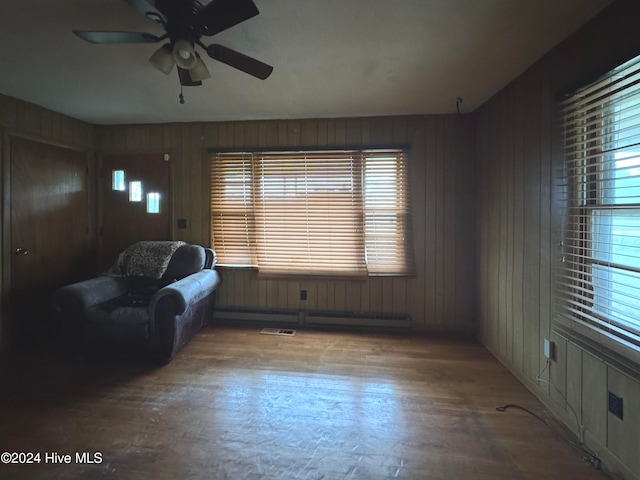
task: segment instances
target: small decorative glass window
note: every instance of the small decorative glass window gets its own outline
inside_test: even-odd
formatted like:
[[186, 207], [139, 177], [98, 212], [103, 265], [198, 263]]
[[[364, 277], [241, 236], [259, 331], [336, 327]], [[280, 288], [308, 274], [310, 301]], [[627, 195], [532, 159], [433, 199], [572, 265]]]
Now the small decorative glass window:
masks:
[[112, 170], [112, 190], [119, 191], [126, 191], [125, 174], [124, 170]]
[[141, 202], [143, 197], [142, 194], [142, 181], [133, 181], [129, 183], [129, 201], [134, 202]]
[[147, 213], [155, 214], [160, 213], [160, 193], [156, 192], [151, 192], [147, 194]]

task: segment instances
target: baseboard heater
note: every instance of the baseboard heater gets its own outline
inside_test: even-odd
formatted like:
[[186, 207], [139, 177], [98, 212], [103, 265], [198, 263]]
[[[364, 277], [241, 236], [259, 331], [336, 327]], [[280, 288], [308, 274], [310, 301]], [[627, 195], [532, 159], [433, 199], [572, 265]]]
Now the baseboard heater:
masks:
[[269, 323], [275, 323], [287, 325], [314, 326], [366, 327], [407, 330], [411, 328], [411, 320], [409, 315], [401, 314], [340, 312], [330, 311], [301, 311], [282, 309], [254, 309], [219, 307], [214, 310], [214, 320], [238, 321]]
[[215, 307], [213, 316], [214, 320], [244, 321], [249, 322], [263, 322], [283, 324], [300, 324], [298, 312], [292, 310], [272, 309], [241, 309], [235, 308]]
[[410, 316], [401, 314], [367, 313], [337, 312], [310, 311], [312, 312], [306, 312], [304, 324], [309, 325], [320, 326], [324, 325], [333, 326], [374, 327], [379, 328], [410, 329], [411, 325]]

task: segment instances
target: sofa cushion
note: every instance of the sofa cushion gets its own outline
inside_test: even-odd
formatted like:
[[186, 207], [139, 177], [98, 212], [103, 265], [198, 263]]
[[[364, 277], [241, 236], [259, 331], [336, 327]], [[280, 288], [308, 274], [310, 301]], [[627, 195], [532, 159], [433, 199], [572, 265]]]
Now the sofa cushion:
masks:
[[124, 306], [118, 306], [108, 302], [91, 308], [87, 311], [87, 321], [93, 323], [124, 324], [147, 324], [149, 319], [148, 310], [146, 307], [138, 307], [130, 305]]
[[83, 334], [87, 342], [93, 346], [108, 346], [114, 342], [122, 347], [129, 345], [133, 346], [141, 342], [147, 341], [150, 337], [149, 319], [148, 308], [144, 307], [118, 307], [114, 309], [108, 309], [97, 306], [87, 310], [86, 321], [83, 325]]
[[205, 264], [205, 255], [204, 248], [198, 245], [183, 245], [174, 252], [164, 274], [157, 285], [161, 288], [185, 277], [202, 270]]

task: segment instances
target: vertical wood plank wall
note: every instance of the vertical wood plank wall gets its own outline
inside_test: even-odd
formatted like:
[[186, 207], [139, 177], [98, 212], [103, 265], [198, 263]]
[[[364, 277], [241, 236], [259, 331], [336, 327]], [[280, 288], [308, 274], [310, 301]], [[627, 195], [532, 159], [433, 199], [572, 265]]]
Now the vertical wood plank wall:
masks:
[[[94, 142], [94, 127], [88, 124], [57, 113], [47, 109], [0, 94], [0, 155], [3, 175], [8, 175], [10, 162], [9, 153], [9, 146], [4, 144], [8, 136], [15, 135], [26, 136], [36, 141], [47, 142], [89, 152], [93, 150]], [[0, 289], [3, 307], [0, 320], [0, 346], [4, 345], [2, 331], [4, 323], [6, 297], [8, 293], [8, 282], [10, 274], [10, 266], [4, 264], [3, 260], [11, 255], [7, 252], [9, 248], [10, 230], [9, 220], [4, 218], [2, 224], [3, 233], [0, 237], [0, 272]], [[4, 185], [11, 180], [4, 177], [0, 185], [3, 190], [1, 196], [5, 213], [9, 212], [8, 207], [9, 198], [8, 192], [4, 190]], [[89, 197], [89, 209], [95, 210], [95, 191], [90, 186]], [[90, 164], [90, 179], [94, 176], [93, 164]]]
[[[219, 150], [258, 147], [270, 148], [295, 147], [410, 144], [410, 173], [417, 274], [414, 278], [371, 278], [367, 281], [317, 280], [279, 280], [259, 278], [255, 271], [223, 269], [224, 282], [219, 291], [219, 305], [241, 307], [301, 309], [365, 312], [404, 313], [411, 314], [414, 330], [421, 331], [472, 332], [473, 259], [472, 251], [473, 224], [471, 220], [474, 198], [470, 145], [473, 137], [472, 117], [468, 115], [437, 115], [363, 118], [229, 122], [186, 124], [97, 127], [98, 150], [105, 153], [135, 151], [157, 151], [161, 149], [171, 154], [173, 217], [187, 219], [187, 229], [173, 229], [174, 238], [207, 245], [210, 241], [209, 220], [209, 148]], [[300, 289], [307, 290], [308, 300], [300, 301]]]
[[0, 94], [0, 127], [11, 134], [31, 136], [35, 140], [54, 143], [75, 148], [79, 150], [92, 150], [94, 145], [94, 127], [89, 124], [35, 105]]
[[[554, 108], [558, 90], [589, 79], [640, 53], [640, 42], [634, 32], [640, 10], [638, 2], [624, 0], [615, 3], [592, 22], [561, 44], [475, 112], [477, 161], [475, 166], [478, 196], [476, 204], [476, 243], [477, 275], [476, 308], [478, 336], [482, 343], [575, 432], [582, 426], [586, 443], [624, 478], [640, 478], [640, 409], [640, 382], [606, 362], [595, 353], [584, 349], [553, 330], [554, 272], [559, 256], [562, 214], [556, 203], [556, 187], [562, 183], [562, 153]], [[607, 412], [608, 389], [623, 397], [630, 416], [620, 420]], [[535, 379], [544, 369], [543, 338], [550, 338], [556, 345], [556, 358], [542, 374], [543, 382]]]

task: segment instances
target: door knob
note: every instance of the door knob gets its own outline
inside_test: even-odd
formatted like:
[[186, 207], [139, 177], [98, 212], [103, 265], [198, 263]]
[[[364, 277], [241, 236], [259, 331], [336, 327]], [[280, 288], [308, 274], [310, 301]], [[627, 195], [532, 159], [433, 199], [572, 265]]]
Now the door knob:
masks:
[[28, 250], [24, 249], [25, 248], [18, 247], [17, 249], [16, 247], [15, 254], [18, 255], [26, 255], [29, 253]]

